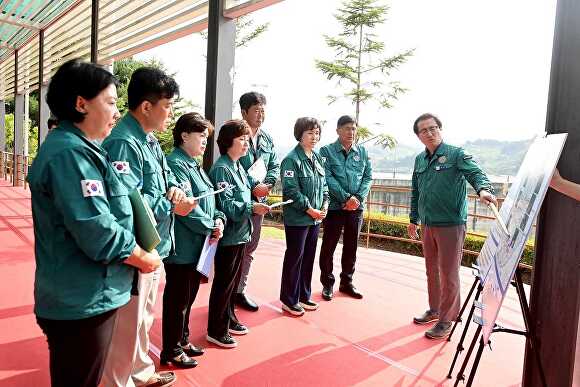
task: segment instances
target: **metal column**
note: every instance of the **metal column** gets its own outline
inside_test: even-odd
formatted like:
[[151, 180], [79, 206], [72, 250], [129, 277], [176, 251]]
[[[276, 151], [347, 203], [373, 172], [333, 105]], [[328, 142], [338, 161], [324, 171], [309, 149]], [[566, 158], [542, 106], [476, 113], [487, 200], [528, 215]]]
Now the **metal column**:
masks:
[[4, 100], [0, 100], [0, 152], [2, 151], [6, 151], [6, 138], [5, 119], [5, 102]]
[[223, 16], [225, 0], [209, 1], [207, 59], [206, 82], [205, 115], [216, 127], [216, 132], [208, 141], [207, 151], [204, 155], [204, 167], [207, 171], [219, 155], [215, 139], [220, 126], [232, 117], [233, 85], [234, 62], [235, 56], [235, 24], [233, 19], [228, 19]]
[[[536, 242], [536, 252], [534, 276], [531, 292], [531, 322], [549, 386], [572, 386], [574, 372], [580, 301], [580, 271], [578, 267], [580, 205], [575, 201], [550, 189], [540, 212]], [[558, 167], [562, 176], [575, 182], [580, 182], [580, 169], [577, 164], [580, 156], [580, 64], [577, 57], [580, 50], [580, 2], [576, 0], [558, 0], [557, 5], [546, 128], [548, 133], [569, 133]], [[533, 351], [527, 345], [524, 363], [523, 386], [541, 386], [538, 368]]]
[[50, 113], [46, 100], [47, 86], [44, 81], [44, 30], [39, 31], [39, 96], [38, 121], [39, 125], [38, 132], [38, 143], [39, 147], [46, 137], [48, 131], [48, 127], [47, 123]]
[[91, 62], [96, 64], [98, 61], [98, 34], [99, 12], [99, 0], [92, 0], [91, 17]]

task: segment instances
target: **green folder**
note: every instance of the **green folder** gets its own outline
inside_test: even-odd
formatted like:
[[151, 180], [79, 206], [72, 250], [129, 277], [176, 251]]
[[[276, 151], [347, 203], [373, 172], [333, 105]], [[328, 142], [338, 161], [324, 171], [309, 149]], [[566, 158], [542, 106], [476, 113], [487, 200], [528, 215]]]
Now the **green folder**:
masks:
[[146, 251], [150, 252], [159, 244], [161, 240], [156, 228], [157, 223], [156, 222], [153, 214], [149, 206], [138, 190], [134, 190], [128, 195], [132, 206], [134, 218], [135, 236], [138, 245]]

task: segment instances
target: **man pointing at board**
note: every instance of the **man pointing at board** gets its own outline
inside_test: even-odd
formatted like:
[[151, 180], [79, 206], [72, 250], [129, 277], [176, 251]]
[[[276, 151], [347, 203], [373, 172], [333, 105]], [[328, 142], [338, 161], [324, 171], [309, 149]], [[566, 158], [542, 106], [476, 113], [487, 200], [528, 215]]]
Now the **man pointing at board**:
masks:
[[478, 194], [481, 202], [497, 204], [490, 181], [471, 156], [461, 148], [449, 145], [442, 141], [442, 122], [434, 115], [427, 113], [416, 118], [413, 127], [414, 132], [426, 149], [416, 157], [413, 171], [410, 221], [408, 231], [411, 238], [419, 240], [418, 229], [421, 223], [423, 248], [426, 267], [429, 304], [429, 309], [420, 316], [413, 319], [414, 323], [422, 325], [437, 321], [438, 322], [424, 334], [431, 339], [444, 339], [449, 335], [453, 321], [457, 319], [460, 307], [460, 287], [459, 272], [466, 229], [467, 211], [467, 181]]

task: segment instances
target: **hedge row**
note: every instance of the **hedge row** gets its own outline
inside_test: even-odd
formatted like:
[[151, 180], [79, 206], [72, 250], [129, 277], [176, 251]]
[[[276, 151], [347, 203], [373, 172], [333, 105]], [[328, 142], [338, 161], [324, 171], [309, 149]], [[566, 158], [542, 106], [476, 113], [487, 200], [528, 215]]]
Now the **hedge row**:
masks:
[[[388, 236], [403, 238], [408, 238], [407, 229], [406, 224], [396, 223], [407, 220], [400, 217], [394, 217], [378, 213], [371, 213], [370, 234], [374, 234]], [[369, 239], [369, 246], [382, 249], [411, 255], [422, 256], [422, 246], [418, 243], [388, 239], [371, 236]], [[471, 235], [467, 235], [464, 244], [464, 249], [476, 252], [480, 252], [486, 238]], [[524, 248], [522, 256], [521, 262], [526, 264], [533, 265], [534, 259], [534, 247], [532, 243], [528, 243]], [[366, 245], [367, 238], [366, 233], [368, 229], [368, 216], [365, 216], [365, 220], [361, 231], [360, 244]], [[472, 254], [464, 253], [462, 264], [469, 267], [478, 258]], [[268, 220], [278, 223], [283, 223], [283, 217], [281, 212], [267, 214]]]

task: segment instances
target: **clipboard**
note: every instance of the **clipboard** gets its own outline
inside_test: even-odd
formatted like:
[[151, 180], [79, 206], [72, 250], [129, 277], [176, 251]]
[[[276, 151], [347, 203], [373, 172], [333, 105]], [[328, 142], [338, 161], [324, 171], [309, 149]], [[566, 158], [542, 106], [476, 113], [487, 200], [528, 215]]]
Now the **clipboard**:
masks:
[[210, 244], [211, 236], [212, 235], [208, 235], [205, 240], [196, 268], [198, 272], [208, 278], [210, 274], [218, 244], [217, 240]]
[[250, 177], [256, 181], [262, 182], [265, 178], [267, 173], [267, 170], [264, 162], [262, 158], [259, 157], [248, 169], [247, 172]]
[[134, 190], [128, 195], [130, 200], [133, 211], [135, 232], [135, 237], [138, 245], [146, 251], [151, 252], [160, 243], [161, 239], [156, 229], [157, 223], [151, 209], [138, 190]]

